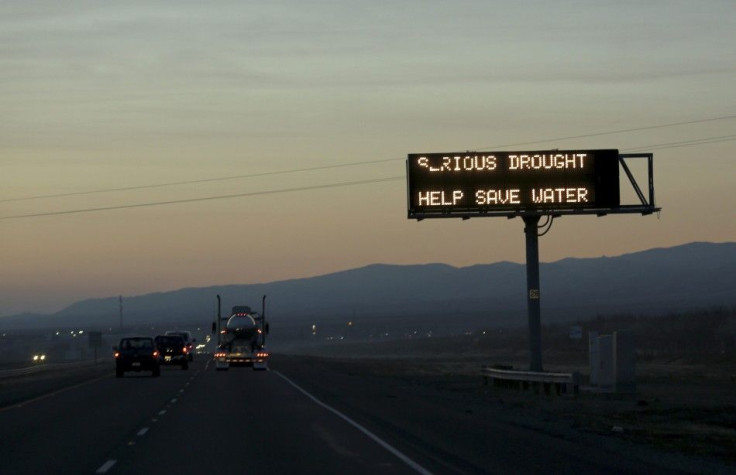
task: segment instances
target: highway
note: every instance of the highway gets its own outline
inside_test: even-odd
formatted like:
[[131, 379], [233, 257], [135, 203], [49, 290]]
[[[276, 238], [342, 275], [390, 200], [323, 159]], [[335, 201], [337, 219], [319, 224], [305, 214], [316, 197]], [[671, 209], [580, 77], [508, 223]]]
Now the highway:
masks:
[[295, 357], [276, 357], [266, 373], [238, 367], [219, 373], [205, 356], [200, 356], [188, 370], [164, 367], [160, 378], [129, 372], [121, 380], [110, 374], [0, 408], [0, 474], [74, 473], [141, 474], [235, 473], [254, 474], [321, 473], [335, 474], [498, 473], [673, 473], [672, 466], [658, 465], [656, 455], [622, 448], [604, 439], [560, 431], [554, 427], [515, 423], [507, 407], [490, 404], [486, 406], [394, 380], [353, 372], [348, 367]]

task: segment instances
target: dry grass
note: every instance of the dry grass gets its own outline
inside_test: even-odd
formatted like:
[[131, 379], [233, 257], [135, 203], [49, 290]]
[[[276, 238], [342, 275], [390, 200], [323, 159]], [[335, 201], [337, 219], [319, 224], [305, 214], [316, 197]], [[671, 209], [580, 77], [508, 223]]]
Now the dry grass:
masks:
[[[527, 352], [522, 348], [485, 348], [472, 338], [452, 338], [413, 342], [407, 340], [378, 343], [343, 343], [310, 348], [299, 352], [336, 359], [374, 374], [402, 378], [415, 384], [431, 385], [441, 390], [466, 391], [476, 397], [502, 400], [525, 410], [542, 412], [543, 416], [566, 420], [577, 430], [618, 437], [684, 454], [711, 456], [730, 463], [736, 462], [736, 357], [727, 354], [647, 356], [639, 358], [637, 365], [637, 388], [634, 394], [611, 394], [583, 391], [575, 396], [551, 396], [483, 386], [480, 370], [483, 365], [504, 364], [523, 370], [527, 364]], [[579, 349], [555, 348], [546, 350], [543, 359], [546, 371], [579, 372], [587, 380], [587, 354]]]

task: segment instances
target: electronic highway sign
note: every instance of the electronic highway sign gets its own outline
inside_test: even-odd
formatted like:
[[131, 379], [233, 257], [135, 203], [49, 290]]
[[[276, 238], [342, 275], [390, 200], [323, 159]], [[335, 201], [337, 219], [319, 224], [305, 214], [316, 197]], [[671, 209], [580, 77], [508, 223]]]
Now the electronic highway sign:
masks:
[[408, 218], [419, 219], [441, 217], [511, 216], [559, 214], [586, 214], [603, 213], [620, 207], [619, 172], [619, 153], [617, 149], [563, 150], [408, 154], [407, 162]]

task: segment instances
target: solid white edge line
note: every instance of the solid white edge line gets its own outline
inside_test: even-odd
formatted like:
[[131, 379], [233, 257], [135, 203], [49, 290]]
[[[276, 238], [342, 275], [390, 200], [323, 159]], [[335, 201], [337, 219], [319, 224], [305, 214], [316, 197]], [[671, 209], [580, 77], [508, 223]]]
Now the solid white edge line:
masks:
[[391, 453], [417, 472], [423, 475], [432, 475], [432, 473], [409, 458], [391, 445], [384, 441], [367, 429], [332, 407], [322, 402], [292, 381], [287, 377], [278, 371], [272, 371], [296, 389], [305, 395], [318, 405], [326, 409], [339, 417], [357, 429], [385, 449]]
[[116, 462], [116, 460], [109, 460], [103, 464], [95, 473], [102, 474], [106, 473]]
[[149, 429], [148, 427], [144, 427], [146, 428], [142, 428], [137, 434], [137, 436], [142, 436], [146, 434]]

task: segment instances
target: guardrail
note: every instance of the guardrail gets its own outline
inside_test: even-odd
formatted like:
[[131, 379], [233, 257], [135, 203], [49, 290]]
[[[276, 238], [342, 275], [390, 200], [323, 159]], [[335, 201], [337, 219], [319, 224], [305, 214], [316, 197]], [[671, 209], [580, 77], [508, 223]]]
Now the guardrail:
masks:
[[18, 377], [50, 371], [54, 371], [70, 369], [74, 369], [87, 366], [91, 366], [95, 364], [95, 360], [86, 360], [88, 361], [61, 363], [44, 363], [38, 364], [28, 367], [4, 370], [0, 370], [0, 379]]
[[494, 387], [503, 387], [528, 390], [531, 389], [537, 392], [544, 391], [545, 394], [551, 394], [553, 390], [558, 395], [566, 395], [577, 394], [579, 391], [580, 374], [576, 372], [570, 373], [555, 373], [523, 371], [518, 371], [507, 369], [501, 369], [484, 366], [481, 372], [484, 378], [484, 384], [491, 382]]

